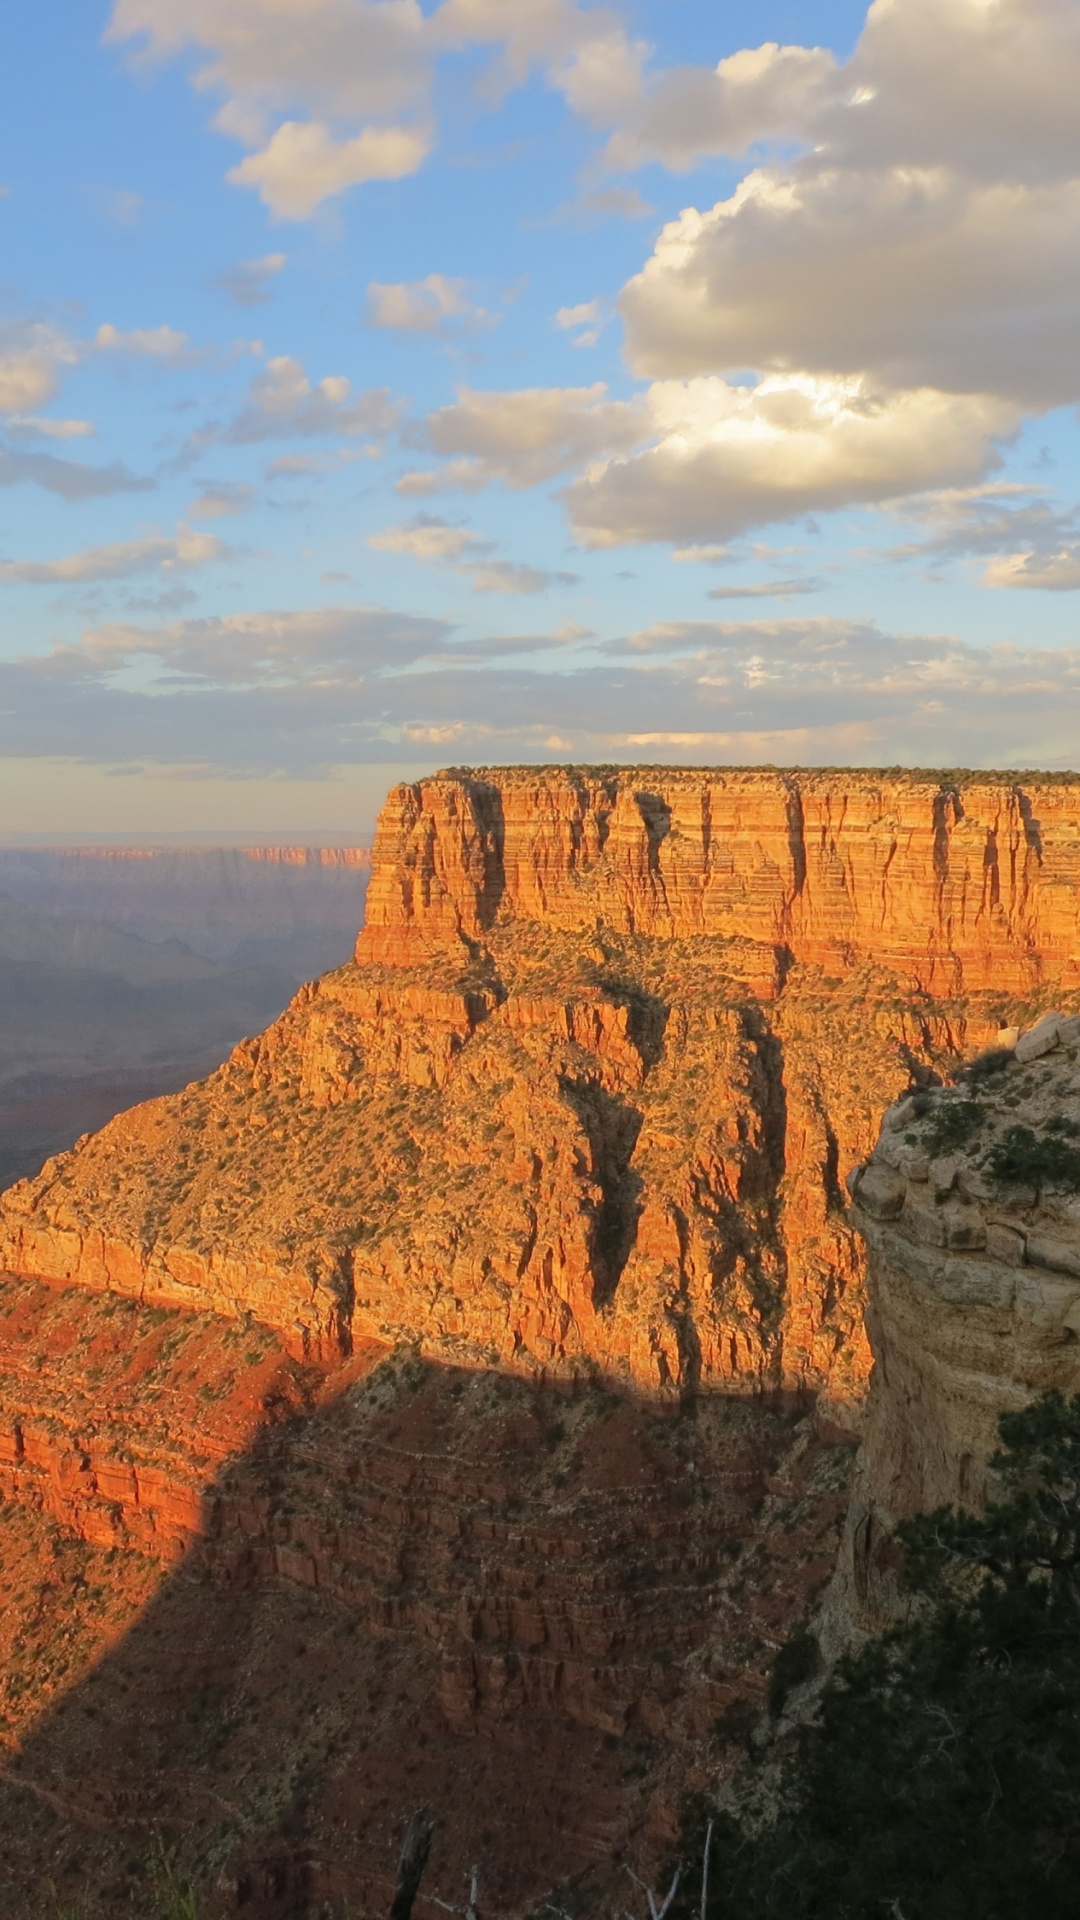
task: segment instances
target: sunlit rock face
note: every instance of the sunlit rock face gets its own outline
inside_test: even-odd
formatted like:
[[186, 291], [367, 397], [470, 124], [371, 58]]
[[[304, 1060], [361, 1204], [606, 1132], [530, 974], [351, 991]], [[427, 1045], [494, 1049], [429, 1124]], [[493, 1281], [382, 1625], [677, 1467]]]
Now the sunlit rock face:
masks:
[[456, 771], [392, 791], [376, 833], [367, 914], [355, 961], [303, 989], [284, 1016], [198, 1087], [132, 1111], [7, 1195], [0, 1213], [0, 1256], [12, 1270], [265, 1321], [304, 1355], [339, 1355], [360, 1337], [415, 1341], [432, 1357], [548, 1375], [601, 1371], [652, 1392], [800, 1385], [848, 1403], [860, 1395], [870, 1362], [862, 1328], [862, 1250], [847, 1220], [842, 1179], [869, 1150], [881, 1111], [912, 1075], [950, 1064], [1017, 1007], [1069, 986], [1076, 976], [1080, 790], [1066, 783], [943, 782], [934, 776], [639, 769]]
[[998, 1445], [998, 1419], [1047, 1389], [1080, 1392], [1080, 1018], [1051, 1010], [1034, 1027], [1002, 1033], [1004, 1045], [955, 1086], [905, 1097], [889, 1110], [870, 1159], [850, 1174], [854, 1220], [869, 1249], [868, 1327], [876, 1363], [841, 1562], [826, 1613], [827, 1635], [836, 1641], [881, 1627], [901, 1608], [895, 1530], [899, 1520], [946, 1503], [977, 1508], [994, 1489], [991, 1458]]

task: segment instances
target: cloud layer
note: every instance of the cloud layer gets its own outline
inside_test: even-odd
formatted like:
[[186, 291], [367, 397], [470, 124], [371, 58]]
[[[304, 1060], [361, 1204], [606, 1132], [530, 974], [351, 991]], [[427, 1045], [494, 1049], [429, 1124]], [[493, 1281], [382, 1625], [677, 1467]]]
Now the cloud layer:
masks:
[[[321, 773], [340, 763], [416, 756], [805, 763], [827, 762], [1068, 767], [1077, 758], [1072, 715], [1080, 688], [1080, 649], [973, 648], [946, 637], [890, 636], [871, 624], [827, 619], [665, 622], [602, 645], [572, 626], [547, 636], [510, 634], [475, 649], [459, 644], [445, 621], [404, 617], [368, 606], [181, 620], [155, 629], [114, 622], [88, 630], [81, 646], [0, 665], [0, 753], [76, 755], [103, 763], [130, 759], [134, 743], [142, 760], [228, 770]], [[547, 653], [543, 669], [520, 664], [523, 653]]]

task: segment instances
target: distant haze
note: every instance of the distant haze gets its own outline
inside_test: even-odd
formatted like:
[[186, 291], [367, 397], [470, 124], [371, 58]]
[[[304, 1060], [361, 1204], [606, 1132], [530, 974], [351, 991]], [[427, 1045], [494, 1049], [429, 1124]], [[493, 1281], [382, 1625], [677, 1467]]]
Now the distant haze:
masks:
[[211, 1071], [238, 1040], [263, 1028], [281, 1011], [301, 982], [348, 960], [362, 919], [370, 856], [363, 846], [216, 847], [94, 846], [0, 849], [0, 1185], [37, 1168], [44, 1158], [129, 1105], [179, 1087]]

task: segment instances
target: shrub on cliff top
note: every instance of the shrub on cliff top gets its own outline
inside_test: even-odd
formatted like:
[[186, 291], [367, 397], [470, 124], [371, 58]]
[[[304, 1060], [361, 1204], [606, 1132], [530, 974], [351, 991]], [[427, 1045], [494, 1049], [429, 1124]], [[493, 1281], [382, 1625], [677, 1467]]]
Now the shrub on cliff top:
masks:
[[1016, 1125], [1009, 1129], [1002, 1140], [992, 1148], [987, 1161], [988, 1169], [996, 1179], [1013, 1184], [1053, 1185], [1071, 1191], [1080, 1190], [1080, 1149], [1066, 1145], [1062, 1138], [1053, 1136], [1038, 1137], [1028, 1126]]
[[[715, 1816], [707, 1920], [866, 1920], [885, 1913], [920, 1920], [1073, 1920], [1080, 1875], [1080, 1400], [1049, 1394], [1024, 1412], [1001, 1418], [1002, 1452], [995, 1461], [1006, 1494], [981, 1517], [944, 1509], [905, 1525], [906, 1579], [919, 1608], [914, 1619], [841, 1662], [823, 1690], [817, 1721], [800, 1734], [764, 1818]], [[684, 1830], [684, 1858], [700, 1857], [708, 1810], [700, 1805]], [[689, 1892], [680, 1920], [688, 1920], [697, 1896]]]

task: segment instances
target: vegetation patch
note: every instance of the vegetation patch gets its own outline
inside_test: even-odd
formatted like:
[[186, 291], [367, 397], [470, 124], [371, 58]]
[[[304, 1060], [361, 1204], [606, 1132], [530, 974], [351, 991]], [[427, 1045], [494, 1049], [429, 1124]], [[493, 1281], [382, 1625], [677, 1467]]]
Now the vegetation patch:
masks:
[[[803, 1728], [778, 1767], [746, 1767], [725, 1810], [699, 1802], [685, 1811], [681, 1852], [687, 1869], [670, 1920], [847, 1920], [890, 1914], [921, 1920], [1072, 1920], [1080, 1866], [1080, 1642], [1076, 1629], [1076, 1595], [1080, 1570], [1080, 1401], [1050, 1393], [1021, 1413], [1001, 1416], [1003, 1451], [994, 1459], [1007, 1495], [980, 1517], [948, 1508], [920, 1517], [900, 1529], [906, 1552], [906, 1583], [918, 1606], [912, 1620], [842, 1661], [822, 1689], [815, 1723]], [[693, 1869], [709, 1844], [707, 1898]]]
[[991, 1149], [987, 1159], [987, 1166], [993, 1177], [1005, 1183], [1024, 1185], [1051, 1185], [1070, 1191], [1080, 1191], [1080, 1150], [1067, 1144], [1056, 1132], [1039, 1136], [1029, 1127], [1016, 1125], [1009, 1128], [1003, 1139]]

